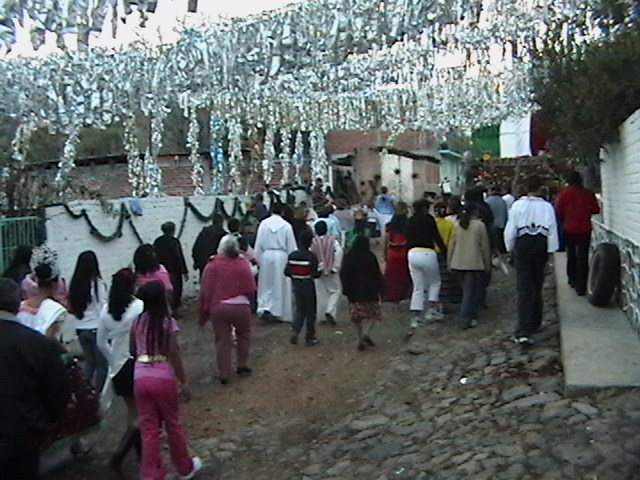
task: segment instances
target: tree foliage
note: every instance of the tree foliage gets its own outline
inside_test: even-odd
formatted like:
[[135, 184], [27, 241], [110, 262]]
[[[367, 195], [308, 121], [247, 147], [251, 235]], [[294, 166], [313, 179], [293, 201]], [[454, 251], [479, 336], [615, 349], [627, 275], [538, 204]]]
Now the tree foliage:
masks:
[[577, 46], [569, 47], [558, 41], [560, 29], [552, 30], [538, 53], [534, 70], [535, 80], [535, 100], [541, 106], [540, 117], [551, 139], [550, 148], [553, 153], [563, 157], [597, 162], [601, 146], [618, 140], [619, 127], [630, 115], [640, 107], [640, 30], [635, 25], [627, 23], [616, 2], [605, 2], [599, 23], [602, 34], [597, 40]]

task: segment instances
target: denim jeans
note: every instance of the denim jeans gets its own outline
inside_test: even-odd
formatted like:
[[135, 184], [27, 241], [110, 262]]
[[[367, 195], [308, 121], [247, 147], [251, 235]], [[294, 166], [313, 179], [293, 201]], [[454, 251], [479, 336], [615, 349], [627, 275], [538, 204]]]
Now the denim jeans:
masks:
[[308, 340], [315, 338], [316, 308], [317, 310], [315, 285], [313, 280], [293, 280], [293, 289], [295, 300], [296, 309], [294, 315], [294, 320], [292, 326], [292, 332], [296, 335], [300, 333], [306, 323], [306, 331], [305, 338]]
[[102, 391], [107, 375], [108, 369], [108, 362], [102, 354], [97, 346], [96, 338], [97, 334], [95, 329], [76, 330], [84, 356], [84, 373], [88, 380], [92, 382], [98, 393]]
[[476, 320], [478, 316], [478, 310], [484, 289], [484, 284], [486, 280], [486, 273], [483, 271], [462, 271], [462, 288], [463, 294], [460, 312], [460, 316], [463, 322], [463, 326], [468, 326], [472, 320]]

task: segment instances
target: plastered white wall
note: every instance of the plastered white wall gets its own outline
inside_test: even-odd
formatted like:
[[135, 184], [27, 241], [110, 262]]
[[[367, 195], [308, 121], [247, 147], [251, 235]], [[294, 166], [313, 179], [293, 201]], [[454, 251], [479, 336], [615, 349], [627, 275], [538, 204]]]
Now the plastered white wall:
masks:
[[620, 141], [603, 149], [602, 154], [601, 172], [602, 186], [603, 220], [604, 226], [612, 230], [618, 235], [631, 241], [636, 244], [640, 244], [640, 110], [638, 110], [625, 121], [620, 130]]
[[[84, 218], [78, 219], [72, 218], [61, 205], [46, 209], [47, 244], [58, 252], [58, 261], [62, 276], [69, 281], [73, 273], [78, 255], [85, 250], [93, 250], [97, 256], [103, 278], [110, 284], [111, 275], [121, 268], [131, 265], [134, 251], [140, 244], [128, 223], [124, 223], [121, 237], [106, 243], [89, 233], [89, 227]], [[152, 243], [161, 233], [160, 227], [164, 222], [173, 221], [179, 229], [183, 216], [184, 202], [182, 197], [159, 197], [138, 199], [144, 214], [132, 217], [136, 228], [145, 243]], [[189, 271], [189, 279], [185, 284], [185, 296], [196, 295], [198, 274], [194, 274], [191, 256], [191, 249], [198, 234], [206, 224], [199, 221], [191, 211], [187, 211], [185, 228], [180, 239]], [[84, 207], [93, 223], [102, 234], [111, 235], [116, 229], [119, 220], [106, 214], [98, 201], [84, 200], [71, 202], [69, 206], [73, 212], [79, 213]], [[212, 212], [217, 196], [189, 197], [201, 214], [208, 215]], [[224, 196], [219, 198], [223, 200], [226, 211], [231, 214], [235, 197]], [[111, 200], [118, 212], [122, 202], [128, 205], [128, 199]], [[248, 198], [240, 197], [244, 210]]]

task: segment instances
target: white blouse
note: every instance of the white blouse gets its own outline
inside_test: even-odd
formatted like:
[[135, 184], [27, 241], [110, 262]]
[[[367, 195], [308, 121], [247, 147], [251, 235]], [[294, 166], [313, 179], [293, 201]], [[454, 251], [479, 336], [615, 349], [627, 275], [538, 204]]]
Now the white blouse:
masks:
[[76, 316], [76, 323], [75, 328], [79, 330], [93, 330], [98, 328], [100, 316], [103, 309], [107, 302], [107, 288], [105, 282], [99, 278], [97, 280], [97, 290], [92, 283], [90, 290], [91, 297], [84, 313], [83, 318], [79, 319]]
[[130, 357], [130, 333], [133, 322], [143, 311], [144, 304], [142, 300], [135, 298], [128, 306], [122, 316], [121, 321], [116, 321], [108, 311], [108, 304], [104, 305], [100, 317], [98, 324], [97, 337], [97, 345], [100, 350], [107, 360], [109, 364], [109, 378], [113, 378], [120, 370]]

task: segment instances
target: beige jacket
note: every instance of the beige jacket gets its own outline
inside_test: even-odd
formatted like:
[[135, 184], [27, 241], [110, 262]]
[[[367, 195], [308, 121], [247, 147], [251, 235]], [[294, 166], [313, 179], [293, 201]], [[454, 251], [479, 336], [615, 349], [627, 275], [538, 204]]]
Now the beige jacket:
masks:
[[491, 271], [491, 258], [489, 240], [487, 230], [483, 222], [477, 219], [472, 219], [467, 229], [463, 229], [460, 225], [456, 225], [448, 249], [448, 266], [450, 270], [473, 271]]

